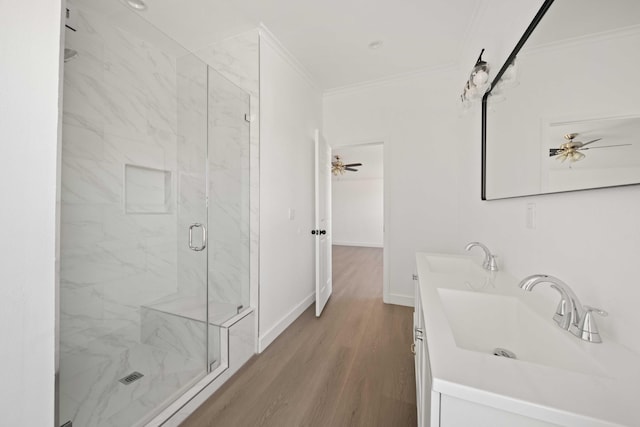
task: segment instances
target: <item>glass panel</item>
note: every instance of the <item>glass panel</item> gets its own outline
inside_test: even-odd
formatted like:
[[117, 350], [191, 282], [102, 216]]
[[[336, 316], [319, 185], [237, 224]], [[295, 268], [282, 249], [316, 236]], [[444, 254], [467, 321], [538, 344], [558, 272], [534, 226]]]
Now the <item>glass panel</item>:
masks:
[[[70, 24], [76, 31], [66, 30], [66, 47], [78, 52], [65, 63], [62, 150], [60, 312], [60, 425], [72, 420], [74, 426], [129, 426], [148, 420], [207, 373], [207, 250], [189, 250], [189, 226], [195, 223], [206, 225], [207, 66], [118, 2], [82, 3], [69, 0]], [[202, 247], [203, 226], [193, 227], [191, 246]]]
[[[188, 315], [194, 316], [198, 321], [199, 328], [207, 328], [207, 254], [210, 249], [204, 235], [208, 231], [206, 202], [207, 194], [206, 180], [207, 170], [207, 145], [208, 85], [207, 66], [194, 55], [188, 55], [177, 59], [179, 104], [178, 113], [178, 148], [177, 152], [178, 164], [178, 221], [177, 226], [179, 231], [177, 251], [178, 263], [177, 273], [178, 281], [176, 299], [178, 306], [187, 306], [193, 308], [193, 313]], [[200, 329], [190, 340], [198, 343], [203, 352], [202, 367], [209, 372], [207, 340], [213, 337], [205, 332], [204, 336], [199, 334]]]
[[[249, 145], [250, 106], [249, 94], [236, 86], [213, 69], [209, 68], [209, 132], [208, 139], [209, 161], [209, 205], [208, 220], [210, 227], [209, 264], [209, 319], [212, 324], [220, 325], [239, 312], [249, 307]], [[215, 354], [218, 350], [210, 346], [210, 351]]]

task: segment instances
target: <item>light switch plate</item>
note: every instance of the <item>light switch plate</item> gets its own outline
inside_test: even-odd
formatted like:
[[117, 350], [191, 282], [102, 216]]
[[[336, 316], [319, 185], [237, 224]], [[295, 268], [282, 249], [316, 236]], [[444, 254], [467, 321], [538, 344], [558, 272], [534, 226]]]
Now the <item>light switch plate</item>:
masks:
[[536, 207], [535, 203], [528, 203], [526, 206], [526, 227], [529, 229], [535, 229], [536, 227]]

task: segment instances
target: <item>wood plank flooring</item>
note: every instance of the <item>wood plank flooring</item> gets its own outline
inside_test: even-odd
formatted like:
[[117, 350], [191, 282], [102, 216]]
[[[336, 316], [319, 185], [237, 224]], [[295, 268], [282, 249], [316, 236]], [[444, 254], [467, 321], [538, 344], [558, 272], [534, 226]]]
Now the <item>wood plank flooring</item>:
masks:
[[382, 249], [333, 246], [333, 294], [319, 319], [315, 317], [314, 306], [310, 307], [260, 355], [253, 358], [206, 402], [183, 423], [183, 427], [238, 427], [271, 426], [275, 427], [322, 426], [339, 427], [343, 426], [392, 427], [413, 426], [417, 425], [413, 356], [410, 352], [412, 321], [412, 308], [383, 304], [382, 299]]

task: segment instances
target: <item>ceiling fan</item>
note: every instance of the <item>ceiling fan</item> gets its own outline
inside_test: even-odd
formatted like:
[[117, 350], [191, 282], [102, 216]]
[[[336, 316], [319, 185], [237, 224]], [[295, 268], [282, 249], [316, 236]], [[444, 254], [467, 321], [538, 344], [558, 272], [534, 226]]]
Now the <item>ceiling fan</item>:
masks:
[[595, 139], [584, 143], [580, 141], [574, 140], [579, 134], [577, 133], [570, 133], [563, 136], [568, 141], [560, 145], [560, 148], [553, 148], [549, 149], [549, 157], [555, 157], [562, 162], [568, 159], [571, 162], [575, 162], [583, 159], [587, 156], [581, 151], [584, 151], [595, 148], [607, 148], [632, 145], [630, 144], [618, 144], [606, 146], [590, 147], [584, 147], [601, 140], [602, 138]]
[[355, 172], [359, 171], [354, 167], [362, 166], [362, 163], [355, 163], [345, 164], [339, 155], [335, 155], [333, 160], [331, 164], [332, 168], [331, 170], [333, 175], [341, 175], [345, 173], [345, 171], [351, 171]]

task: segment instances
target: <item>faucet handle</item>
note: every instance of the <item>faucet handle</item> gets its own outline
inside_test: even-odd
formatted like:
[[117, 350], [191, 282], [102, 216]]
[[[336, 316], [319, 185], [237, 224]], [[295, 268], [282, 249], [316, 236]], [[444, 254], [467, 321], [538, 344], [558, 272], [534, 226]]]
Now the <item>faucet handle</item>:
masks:
[[593, 312], [603, 317], [604, 317], [608, 316], [608, 312], [607, 312], [604, 310], [587, 305], [584, 305], [583, 308], [585, 309], [585, 313]]
[[499, 270], [498, 265], [496, 259], [499, 256], [491, 254], [489, 257], [489, 260], [487, 264], [487, 269], [490, 271], [497, 271]]
[[550, 286], [561, 294], [561, 298], [556, 309], [556, 312], [553, 317], [554, 321], [562, 328], [568, 330], [571, 325], [571, 317], [568, 298], [566, 294], [561, 288], [554, 284]]
[[593, 314], [595, 313], [601, 316], [605, 317], [609, 314], [607, 312], [598, 308], [593, 307], [585, 305], [583, 306], [584, 310], [584, 316], [581, 323], [580, 328], [580, 335], [581, 339], [591, 342], [598, 343], [602, 342]]

